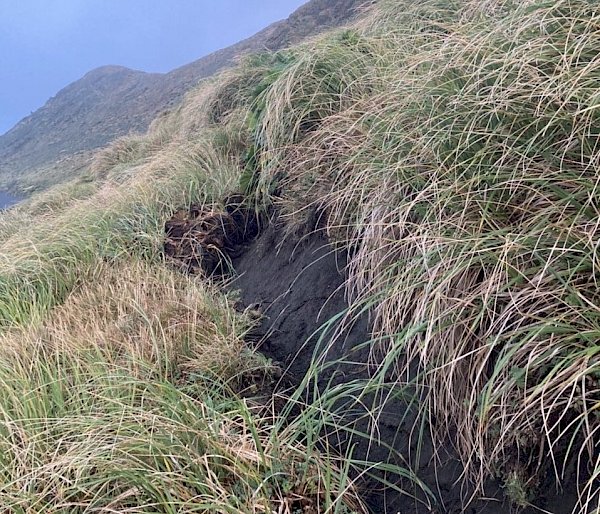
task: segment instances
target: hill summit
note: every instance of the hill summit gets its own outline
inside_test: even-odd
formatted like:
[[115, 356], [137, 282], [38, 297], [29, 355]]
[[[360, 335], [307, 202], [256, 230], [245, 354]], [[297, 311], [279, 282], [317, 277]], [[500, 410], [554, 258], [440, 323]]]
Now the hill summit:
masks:
[[[69, 169], [80, 167], [88, 152], [103, 146], [120, 136], [133, 132], [144, 132], [156, 116], [178, 104], [185, 93], [200, 81], [231, 65], [244, 54], [266, 50], [278, 50], [346, 22], [355, 16], [357, 8], [364, 0], [311, 0], [286, 19], [275, 23], [251, 37], [165, 74], [149, 73], [111, 65], [92, 70], [79, 80], [62, 89], [42, 107], [22, 120], [8, 132], [0, 137], [0, 188], [23, 189], [38, 189], [57, 181], [63, 176], [68, 176]], [[48, 173], [48, 168], [60, 167], [51, 178], [40, 176]]]

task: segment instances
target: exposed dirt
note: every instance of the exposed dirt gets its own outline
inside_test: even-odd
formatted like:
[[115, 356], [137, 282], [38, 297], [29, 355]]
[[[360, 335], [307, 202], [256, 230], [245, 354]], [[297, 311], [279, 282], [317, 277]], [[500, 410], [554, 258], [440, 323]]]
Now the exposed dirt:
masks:
[[[188, 272], [202, 272], [207, 275], [234, 271], [235, 278], [228, 287], [239, 291], [240, 308], [249, 309], [260, 316], [261, 322], [253, 338], [262, 353], [281, 364], [284, 374], [276, 389], [299, 385], [317, 358], [323, 370], [316, 380], [307, 385], [306, 397], [320, 395], [322, 401], [328, 400], [323, 395], [335, 388], [347, 388], [358, 381], [369, 379], [373, 370], [369, 366], [370, 336], [368, 315], [357, 316], [349, 323], [345, 317], [348, 307], [344, 292], [344, 271], [348, 256], [342, 251], [335, 251], [325, 238], [317, 233], [299, 239], [285, 236], [282, 228], [273, 223], [260, 233], [260, 224], [238, 197], [231, 197], [223, 210], [195, 207], [178, 211], [166, 224], [165, 253]], [[371, 437], [344, 434], [338, 431], [327, 434], [328, 443], [342, 453], [353, 447], [352, 459], [411, 467], [437, 498], [437, 504], [431, 505], [424, 494], [409, 480], [398, 480], [397, 475], [387, 474], [381, 469], [372, 473], [392, 483], [383, 491], [379, 481], [367, 476], [361, 479], [365, 499], [374, 513], [418, 514], [428, 512], [438, 513], [501, 514], [512, 512], [566, 514], [571, 513], [575, 502], [575, 494], [558, 495], [549, 486], [534, 507], [519, 510], [509, 504], [497, 483], [489, 482], [484, 499], [474, 498], [464, 510], [465, 499], [474, 497], [461, 483], [463, 469], [450, 444], [435, 450], [427, 433], [418, 438], [414, 429], [416, 416], [397, 389], [393, 387], [383, 403], [381, 396], [365, 395], [358, 404], [347, 389], [333, 401], [345, 415], [336, 422], [355, 426], [358, 431]], [[376, 422], [368, 414], [380, 407]], [[551, 484], [551, 478], [540, 477], [540, 484]], [[573, 494], [575, 484], [567, 489]], [[421, 449], [417, 459], [417, 444]], [[267, 387], [267, 395], [274, 392]]]
[[189, 209], [179, 209], [165, 225], [165, 236], [164, 251], [165, 255], [189, 273], [202, 272], [206, 275], [221, 274], [227, 271], [229, 261], [243, 250], [243, 245], [257, 236], [259, 232], [259, 221], [250, 209], [245, 206], [240, 198], [234, 196], [228, 199], [224, 209], [209, 208], [193, 204]]
[[[370, 339], [368, 318], [363, 315], [350, 326], [333, 323], [325, 328], [324, 324], [347, 310], [348, 306], [344, 293], [345, 252], [334, 252], [325, 238], [316, 234], [297, 240], [283, 237], [283, 230], [272, 224], [239, 256], [231, 260], [237, 276], [230, 287], [240, 290], [240, 303], [245, 307], [262, 312], [260, 350], [269, 357], [283, 364], [287, 381], [299, 384], [318, 353], [324, 354], [323, 362], [337, 363], [321, 374], [315, 391], [369, 377], [368, 350], [363, 344]], [[551, 490], [532, 507], [522, 510], [511, 507], [497, 484], [489, 483], [486, 500], [476, 499], [463, 511], [463, 500], [470, 497], [470, 492], [461, 487], [462, 466], [453, 456], [451, 444], [437, 450], [437, 459], [433, 458], [432, 444], [427, 435], [422, 442], [423, 447], [417, 474], [440, 499], [437, 505], [429, 507], [389, 487], [379, 492], [375, 481], [363, 480], [365, 498], [374, 513], [469, 513], [496, 514], [513, 512], [534, 513], [543, 509], [554, 514], [571, 513], [575, 500], [574, 494], [556, 496]], [[349, 410], [344, 421], [358, 420], [358, 430], [378, 434], [369, 440], [362, 437], [345, 437], [339, 434], [331, 435], [328, 440], [344, 452], [350, 445], [355, 445], [354, 458], [403, 464], [399, 455], [407, 457], [415, 454], [416, 439], [412, 430], [415, 416], [401, 399], [389, 399], [375, 426], [372, 421], [360, 420], [373, 403], [380, 399], [367, 397], [363, 399], [365, 411]], [[396, 483], [411, 493], [416, 493], [409, 481]], [[398, 454], [391, 457], [387, 445], [394, 448]]]

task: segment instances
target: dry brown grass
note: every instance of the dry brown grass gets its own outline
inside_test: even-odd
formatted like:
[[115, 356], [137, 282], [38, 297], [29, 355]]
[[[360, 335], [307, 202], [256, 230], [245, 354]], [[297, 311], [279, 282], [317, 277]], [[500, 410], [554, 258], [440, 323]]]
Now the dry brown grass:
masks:
[[30, 358], [38, 352], [81, 354], [95, 352], [101, 361], [116, 368], [136, 366], [146, 373], [149, 369], [158, 379], [176, 381], [190, 374], [213, 375], [226, 378], [252, 365], [252, 355], [244, 350], [242, 338], [246, 326], [224, 297], [207, 285], [202, 285], [178, 273], [159, 267], [134, 262], [130, 263], [99, 264], [63, 304], [54, 309], [51, 316], [42, 324], [12, 330], [0, 336], [0, 346], [3, 353], [25, 354]]
[[[330, 235], [353, 249], [347, 288], [358, 310], [371, 305], [375, 330], [385, 343], [373, 349], [373, 360], [387, 368], [395, 358], [399, 379], [415, 378], [424, 402], [423, 415], [436, 420], [432, 428], [440, 443], [452, 432], [469, 479], [481, 486], [491, 474], [522, 483], [526, 503], [536, 494], [536, 475], [552, 472], [558, 485], [566, 478], [571, 457], [592, 473], [598, 455], [600, 302], [598, 291], [600, 225], [597, 85], [600, 80], [598, 15], [593, 3], [583, 0], [539, 5], [535, 2], [510, 6], [508, 2], [490, 2], [473, 11], [467, 2], [425, 2], [411, 5], [383, 1], [350, 48], [337, 41], [338, 53], [324, 46], [284, 73], [266, 94], [268, 110], [263, 119], [265, 177], [280, 184], [280, 200], [292, 219], [307, 220], [306, 211], [315, 210], [326, 221]], [[596, 500], [588, 500], [585, 507], [593, 510]]]
[[3, 393], [0, 403], [0, 507], [10, 513], [61, 512], [201, 512], [278, 512], [291, 514], [300, 507], [309, 512], [365, 512], [339, 463], [301, 445], [299, 435], [281, 429], [277, 419], [237, 398], [232, 393], [245, 380], [253, 380], [269, 371], [264, 360], [245, 348], [242, 337], [249, 324], [214, 288], [164, 268], [134, 261], [100, 265], [76, 291], [41, 324], [8, 330], [0, 336], [0, 383]]

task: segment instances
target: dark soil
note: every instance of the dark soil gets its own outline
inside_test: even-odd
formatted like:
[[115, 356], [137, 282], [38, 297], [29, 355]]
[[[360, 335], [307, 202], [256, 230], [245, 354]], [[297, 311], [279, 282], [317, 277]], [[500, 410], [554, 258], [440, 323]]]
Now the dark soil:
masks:
[[[285, 237], [283, 229], [272, 223], [260, 234], [260, 223], [237, 197], [226, 200], [224, 209], [207, 209], [196, 206], [178, 211], [166, 225], [165, 253], [188, 272], [201, 272], [208, 275], [234, 270], [235, 277], [228, 287], [238, 291], [240, 308], [252, 310], [261, 320], [252, 338], [263, 354], [280, 364], [284, 372], [281, 380], [274, 388], [266, 387], [262, 394], [270, 396], [287, 388], [297, 388], [317, 360], [322, 370], [317, 378], [306, 385], [305, 399], [312, 404], [317, 394], [323, 402], [327, 394], [336, 388], [344, 393], [336, 395], [333, 405], [343, 415], [337, 422], [354, 428], [364, 436], [342, 432], [324, 433], [329, 445], [345, 456], [351, 450], [351, 458], [380, 464], [380, 468], [360, 480], [364, 498], [373, 513], [418, 514], [428, 512], [440, 513], [501, 514], [512, 512], [566, 514], [572, 512], [576, 497], [574, 481], [568, 489], [572, 494], [557, 495], [551, 486], [552, 480], [540, 477], [539, 483], [548, 486], [533, 507], [519, 510], [512, 506], [497, 483], [489, 482], [484, 500], [465, 487], [461, 478], [463, 469], [450, 444], [435, 449], [426, 430], [418, 437], [415, 428], [416, 415], [407, 403], [400, 387], [391, 385], [383, 402], [381, 396], [366, 395], [357, 403], [348, 390], [355, 383], [368, 380], [373, 371], [368, 363], [372, 343], [367, 315], [347, 316], [348, 303], [345, 297], [344, 277], [347, 255], [342, 251], [335, 251], [325, 238], [317, 233], [301, 238]], [[381, 464], [390, 464], [412, 469], [437, 498], [433, 505], [413, 481], [399, 479], [397, 474], [385, 473]], [[378, 411], [376, 422], [368, 414]], [[382, 478], [391, 485], [382, 488]]]
[[[368, 351], [364, 344], [370, 340], [369, 323], [365, 315], [350, 324], [337, 322], [324, 327], [326, 322], [347, 311], [348, 305], [344, 293], [344, 270], [347, 257], [343, 251], [335, 252], [324, 237], [316, 234], [301, 239], [285, 238], [281, 229], [272, 224], [240, 256], [233, 259], [232, 263], [237, 275], [230, 288], [239, 290], [241, 307], [260, 311], [263, 316], [260, 328], [260, 351], [282, 365], [285, 371], [283, 383], [299, 384], [318, 354], [324, 355], [322, 362], [336, 363], [321, 374], [315, 390], [319, 391], [369, 377]], [[438, 496], [438, 505], [428, 506], [389, 487], [382, 491], [380, 483], [372, 479], [362, 480], [365, 499], [374, 513], [469, 513], [496, 514], [513, 512], [536, 513], [543, 509], [554, 514], [571, 513], [575, 500], [575, 494], [558, 496], [551, 489], [536, 502], [536, 507], [518, 510], [505, 500], [498, 484], [490, 483], [485, 499], [478, 498], [471, 501], [466, 509], [462, 507], [471, 494], [461, 483], [462, 466], [454, 456], [451, 444], [436, 450], [438, 456], [434, 458], [431, 440], [425, 435], [419, 463], [412, 462], [419, 478]], [[358, 429], [366, 433], [378, 433], [377, 438], [330, 436], [329, 440], [343, 453], [354, 444], [353, 458], [404, 465], [398, 455], [408, 459], [415, 454], [414, 415], [402, 399], [388, 399], [376, 425], [361, 419], [365, 412], [358, 412], [355, 403], [347, 412], [345, 422], [356, 421]], [[386, 479], [424, 500], [425, 496], [414, 489], [410, 481], [402, 481], [388, 475]], [[368, 410], [373, 403], [382, 403], [376, 398], [364, 398], [364, 409]], [[392, 457], [386, 445], [393, 447], [398, 453]]]

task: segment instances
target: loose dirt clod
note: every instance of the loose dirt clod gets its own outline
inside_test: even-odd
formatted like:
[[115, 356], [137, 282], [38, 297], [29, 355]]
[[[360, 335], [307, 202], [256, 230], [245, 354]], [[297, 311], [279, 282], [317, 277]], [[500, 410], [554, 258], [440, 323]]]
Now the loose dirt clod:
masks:
[[229, 269], [230, 259], [238, 255], [244, 244], [257, 236], [259, 232], [259, 221], [255, 212], [246, 206], [235, 196], [230, 198], [223, 210], [193, 204], [187, 209], [180, 209], [165, 223], [165, 232], [164, 253], [172, 260], [178, 263], [189, 273], [196, 273], [200, 271], [206, 275], [223, 274]]

